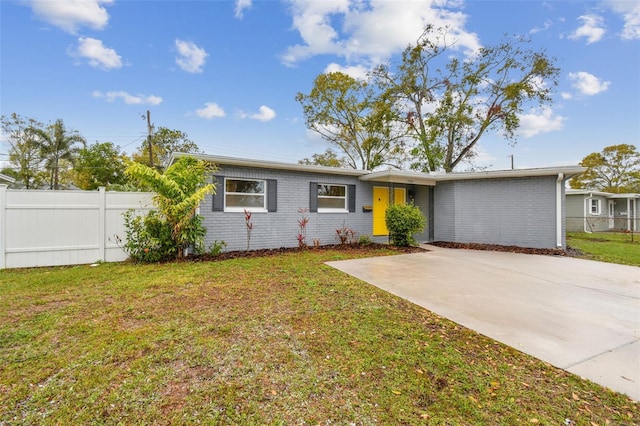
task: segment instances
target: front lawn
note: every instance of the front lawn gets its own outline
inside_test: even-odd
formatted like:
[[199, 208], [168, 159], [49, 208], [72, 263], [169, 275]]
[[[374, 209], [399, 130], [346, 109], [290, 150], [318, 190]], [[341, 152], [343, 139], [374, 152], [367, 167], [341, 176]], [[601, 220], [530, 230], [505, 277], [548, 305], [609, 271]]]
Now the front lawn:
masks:
[[628, 398], [542, 362], [457, 325], [426, 310], [326, 266], [322, 262], [359, 256], [393, 254], [385, 249], [346, 252], [334, 249], [287, 253], [272, 257], [143, 266], [124, 264], [0, 271], [0, 424], [402, 424], [547, 424], [551, 425], [630, 424], [640, 422], [640, 407]]
[[575, 233], [567, 233], [567, 245], [571, 248], [579, 250], [581, 255], [587, 258], [606, 262], [640, 266], [640, 232], [633, 235], [629, 233], [615, 233], [611, 232], [595, 233], [573, 232]]

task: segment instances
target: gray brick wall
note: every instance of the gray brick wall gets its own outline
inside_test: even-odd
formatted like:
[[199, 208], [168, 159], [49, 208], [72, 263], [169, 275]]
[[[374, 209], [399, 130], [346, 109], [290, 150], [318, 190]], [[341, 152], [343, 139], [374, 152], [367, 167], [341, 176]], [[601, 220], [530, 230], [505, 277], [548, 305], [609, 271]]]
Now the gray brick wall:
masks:
[[414, 205], [418, 207], [422, 212], [427, 219], [427, 222], [424, 231], [421, 233], [415, 234], [414, 237], [418, 242], [428, 242], [432, 240], [429, 236], [429, 222], [433, 220], [429, 216], [429, 186], [417, 186], [412, 186], [410, 190], [414, 193]]
[[435, 240], [440, 241], [510, 245], [535, 248], [556, 248], [556, 176], [526, 178], [469, 180], [453, 182], [438, 182], [435, 188]]
[[[251, 249], [266, 248], [297, 247], [298, 221], [301, 217], [297, 209], [309, 207], [309, 183], [314, 182], [334, 184], [356, 184], [356, 211], [352, 213], [305, 213], [309, 220], [306, 233], [306, 243], [313, 246], [313, 239], [318, 239], [321, 245], [337, 244], [336, 229], [345, 226], [356, 231], [358, 235], [372, 235], [372, 212], [363, 212], [363, 205], [372, 205], [372, 187], [369, 183], [361, 182], [357, 177], [254, 168], [246, 168], [231, 166], [223, 166], [214, 174], [219, 176], [256, 179], [277, 179], [277, 212], [252, 212], [253, 229], [251, 233]], [[201, 205], [200, 212], [204, 217], [204, 225], [207, 229], [205, 244], [207, 248], [216, 240], [226, 242], [228, 251], [247, 249], [247, 239], [244, 215], [242, 212], [213, 212], [212, 196], [208, 196]], [[217, 193], [223, 194], [222, 183]]]

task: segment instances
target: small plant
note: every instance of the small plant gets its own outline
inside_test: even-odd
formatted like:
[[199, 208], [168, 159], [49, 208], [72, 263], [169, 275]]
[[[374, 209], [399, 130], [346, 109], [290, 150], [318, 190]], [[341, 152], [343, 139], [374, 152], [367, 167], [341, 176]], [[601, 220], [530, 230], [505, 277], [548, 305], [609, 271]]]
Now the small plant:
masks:
[[213, 256], [217, 256], [221, 254], [225, 249], [227, 245], [225, 241], [223, 240], [220, 241], [216, 240], [210, 245], [209, 249], [209, 253]]
[[298, 232], [297, 236], [298, 246], [301, 249], [307, 247], [306, 240], [306, 226], [309, 222], [309, 218], [305, 214], [310, 210], [307, 208], [299, 208], [298, 211], [301, 215], [301, 217], [298, 221]]
[[134, 210], [129, 210], [123, 214], [125, 229], [125, 237], [124, 241], [117, 235], [114, 237], [116, 242], [134, 262], [142, 262], [149, 263], [175, 258], [178, 248], [173, 239], [171, 226], [165, 221], [161, 220], [157, 211], [151, 211], [145, 216], [137, 215]]
[[351, 244], [355, 242], [357, 234], [354, 230], [347, 227], [343, 224], [341, 228], [336, 229], [337, 237], [341, 245], [342, 244]]
[[416, 242], [412, 235], [423, 231], [426, 223], [426, 218], [417, 206], [410, 204], [402, 205], [396, 204], [388, 207], [385, 214], [385, 219], [388, 230], [390, 239], [393, 245], [400, 246], [405, 246], [416, 245]]
[[245, 209], [244, 212], [245, 223], [246, 227], [247, 239], [247, 251], [251, 250], [250, 249], [250, 247], [251, 233], [253, 228], [253, 224], [251, 221], [251, 212]]
[[314, 239], [313, 240], [313, 246], [317, 248], [318, 247], [320, 246], [320, 240], [316, 238]]
[[364, 234], [362, 236], [361, 234], [358, 240], [358, 244], [366, 246], [367, 245], [371, 245], [373, 242], [371, 236]]

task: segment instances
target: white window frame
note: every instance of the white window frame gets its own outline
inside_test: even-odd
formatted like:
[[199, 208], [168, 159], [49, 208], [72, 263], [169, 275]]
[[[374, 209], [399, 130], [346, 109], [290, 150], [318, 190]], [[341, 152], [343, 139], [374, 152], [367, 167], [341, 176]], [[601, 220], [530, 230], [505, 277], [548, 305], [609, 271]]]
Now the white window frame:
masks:
[[[225, 177], [224, 182], [224, 212], [244, 212], [245, 210], [251, 212], [267, 212], [267, 181], [263, 179], [242, 178], [230, 177]], [[227, 206], [227, 195], [244, 195], [249, 193], [235, 192], [227, 192], [227, 180], [235, 181], [262, 182], [263, 192], [261, 193], [250, 193], [252, 195], [261, 195], [263, 198], [263, 207], [251, 207]]]
[[601, 215], [601, 200], [599, 199], [592, 199], [594, 198], [590, 199], [589, 207], [589, 211], [592, 216], [597, 216]]
[[[318, 183], [317, 204], [317, 213], [349, 213], [348, 194], [348, 185], [342, 184], [322, 183]], [[338, 187], [342, 187], [344, 190], [344, 197], [338, 196], [320, 195], [320, 186]], [[320, 199], [340, 199], [344, 200], [344, 208], [328, 208], [320, 206]]]

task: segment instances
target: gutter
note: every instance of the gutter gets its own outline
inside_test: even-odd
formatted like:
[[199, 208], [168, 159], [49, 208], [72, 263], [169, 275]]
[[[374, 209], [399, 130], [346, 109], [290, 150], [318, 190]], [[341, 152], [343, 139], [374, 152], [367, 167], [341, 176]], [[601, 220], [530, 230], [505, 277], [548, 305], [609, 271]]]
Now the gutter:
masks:
[[556, 183], [556, 247], [561, 248], [563, 247], [563, 241], [562, 224], [562, 187], [564, 179], [564, 173], [560, 172], [558, 175]]

